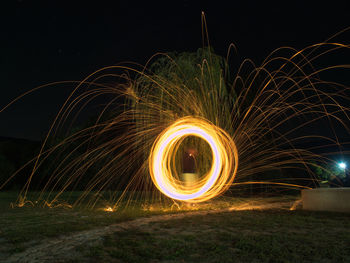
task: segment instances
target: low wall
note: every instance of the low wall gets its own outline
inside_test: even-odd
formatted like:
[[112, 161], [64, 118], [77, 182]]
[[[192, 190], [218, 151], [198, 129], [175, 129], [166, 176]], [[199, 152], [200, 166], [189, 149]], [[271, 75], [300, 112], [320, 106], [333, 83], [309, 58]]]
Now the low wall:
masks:
[[303, 210], [324, 211], [347, 212], [350, 212], [350, 188], [315, 188], [317, 189], [306, 190], [302, 190], [302, 195]]

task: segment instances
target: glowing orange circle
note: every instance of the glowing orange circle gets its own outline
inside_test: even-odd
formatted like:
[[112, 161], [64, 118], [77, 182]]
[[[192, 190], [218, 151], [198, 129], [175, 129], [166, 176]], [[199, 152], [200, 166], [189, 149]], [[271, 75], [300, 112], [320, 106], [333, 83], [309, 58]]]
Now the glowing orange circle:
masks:
[[[173, 199], [191, 202], [200, 202], [208, 200], [218, 195], [227, 189], [233, 181], [237, 171], [238, 159], [238, 153], [233, 140], [224, 130], [203, 119], [191, 117], [185, 117], [176, 121], [162, 132], [156, 139], [151, 150], [149, 158], [149, 169], [152, 180], [156, 187], [165, 195]], [[181, 139], [186, 136], [196, 136], [206, 141], [210, 146], [212, 153], [212, 164], [209, 172], [194, 184], [190, 186], [185, 185], [174, 177], [171, 172], [171, 162], [178, 144]]]

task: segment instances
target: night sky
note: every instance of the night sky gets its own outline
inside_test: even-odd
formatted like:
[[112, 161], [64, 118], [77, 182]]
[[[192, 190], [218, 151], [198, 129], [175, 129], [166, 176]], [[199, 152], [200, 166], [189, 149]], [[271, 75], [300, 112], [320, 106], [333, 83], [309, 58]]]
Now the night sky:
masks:
[[[284, 1], [268, 4], [263, 1], [211, 1], [210, 6], [196, 1], [163, 1], [159, 2], [145, 1], [96, 1], [92, 4], [75, 1], [24, 1], [2, 1], [1, 12], [1, 83], [0, 108], [22, 93], [43, 84], [65, 80], [80, 80], [99, 68], [127, 61], [132, 61], [143, 64], [156, 52], [177, 51], [195, 51], [202, 46], [201, 23], [201, 11], [206, 12], [210, 42], [216, 53], [225, 56], [230, 42], [237, 46], [239, 59], [250, 58], [259, 63], [272, 51], [281, 46], [291, 46], [299, 49], [324, 40], [350, 25], [349, 14], [346, 6], [335, 1]], [[39, 139], [43, 136], [59, 107], [70, 89], [63, 88], [49, 88], [35, 93], [18, 102], [0, 115], [0, 136], [33, 139]], [[349, 44], [349, 38], [343, 41]], [[229, 6], [227, 2], [234, 2]]]

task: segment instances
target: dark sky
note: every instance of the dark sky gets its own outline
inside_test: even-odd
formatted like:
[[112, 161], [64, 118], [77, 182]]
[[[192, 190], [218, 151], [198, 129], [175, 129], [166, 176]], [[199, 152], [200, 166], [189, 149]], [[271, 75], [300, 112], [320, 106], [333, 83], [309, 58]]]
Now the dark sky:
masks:
[[[144, 64], [155, 52], [174, 51], [194, 51], [202, 46], [201, 25], [201, 10], [206, 13], [210, 40], [213, 48], [219, 55], [226, 55], [228, 46], [232, 41], [237, 46], [239, 58], [251, 58], [259, 63], [272, 51], [281, 46], [290, 46], [300, 48], [322, 41], [350, 25], [348, 9], [340, 1], [277, 1], [273, 4], [268, 1], [208, 1], [212, 4], [203, 4], [204, 1], [90, 1], [94, 4], [88, 4], [84, 1], [23, 1], [3, 1], [1, 8], [1, 54], [0, 65], [1, 69], [0, 108], [22, 93], [43, 84], [65, 80], [80, 80], [94, 71], [104, 66], [112, 65], [125, 61], [132, 61]], [[31, 95], [20, 101], [4, 112], [0, 114], [0, 136], [4, 136], [37, 139], [42, 137], [58, 108], [70, 90], [63, 88], [49, 88]]]

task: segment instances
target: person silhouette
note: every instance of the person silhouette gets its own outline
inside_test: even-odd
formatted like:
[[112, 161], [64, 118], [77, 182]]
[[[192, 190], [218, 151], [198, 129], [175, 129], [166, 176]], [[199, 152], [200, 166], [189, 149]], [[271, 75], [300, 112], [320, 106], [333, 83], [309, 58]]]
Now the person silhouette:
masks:
[[189, 149], [186, 149], [183, 155], [183, 173], [196, 173], [196, 158], [197, 152], [196, 150], [192, 148], [187, 148]]
[[183, 180], [185, 184], [185, 185], [189, 186], [195, 182], [196, 182], [198, 178], [197, 171], [196, 157], [198, 153], [196, 149], [192, 148], [187, 148], [184, 152], [183, 156], [182, 175]]

